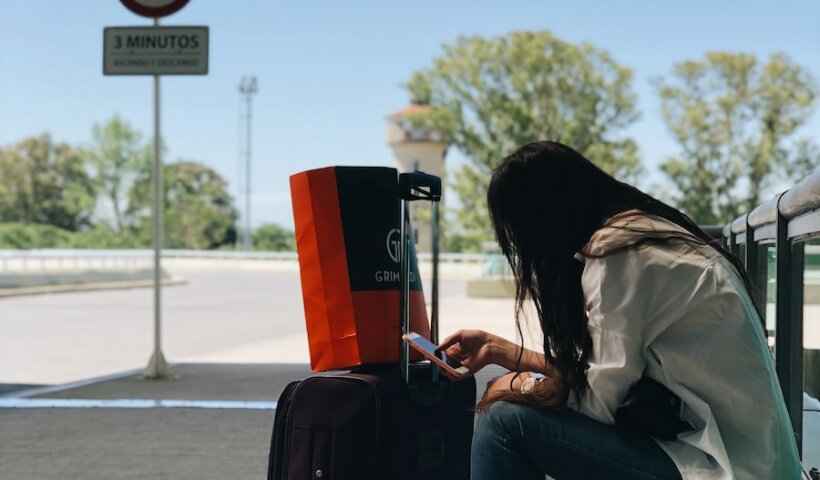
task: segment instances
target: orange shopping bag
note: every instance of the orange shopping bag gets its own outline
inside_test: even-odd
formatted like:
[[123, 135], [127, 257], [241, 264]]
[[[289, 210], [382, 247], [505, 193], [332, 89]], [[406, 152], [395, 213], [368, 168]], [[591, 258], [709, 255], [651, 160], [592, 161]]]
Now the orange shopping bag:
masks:
[[[290, 177], [298, 255], [312, 370], [320, 371], [350, 367], [358, 365], [398, 361], [400, 341], [399, 309], [400, 295], [399, 289], [400, 201], [397, 195], [398, 170], [382, 167], [328, 167], [299, 173]], [[429, 326], [415, 254], [411, 249], [410, 322], [411, 330], [429, 338]]]

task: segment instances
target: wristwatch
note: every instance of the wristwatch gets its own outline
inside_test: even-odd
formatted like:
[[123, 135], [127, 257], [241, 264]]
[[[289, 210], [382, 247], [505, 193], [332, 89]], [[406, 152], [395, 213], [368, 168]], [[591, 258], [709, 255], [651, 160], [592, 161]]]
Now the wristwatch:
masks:
[[534, 373], [530, 373], [530, 376], [523, 380], [521, 387], [521, 393], [527, 394], [531, 392], [534, 388], [536, 383], [541, 381], [544, 377], [544, 374]]

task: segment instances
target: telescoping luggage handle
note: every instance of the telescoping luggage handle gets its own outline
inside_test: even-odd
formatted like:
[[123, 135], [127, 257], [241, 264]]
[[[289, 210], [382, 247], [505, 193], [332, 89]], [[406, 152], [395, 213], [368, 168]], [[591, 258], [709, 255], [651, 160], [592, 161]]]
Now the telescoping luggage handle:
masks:
[[[434, 344], [438, 344], [438, 270], [439, 245], [439, 202], [441, 198], [441, 178], [417, 171], [399, 174], [399, 195], [401, 199], [400, 234], [400, 257], [401, 261], [400, 282], [400, 309], [401, 335], [409, 333], [409, 308], [410, 264], [407, 254], [411, 239], [409, 228], [408, 201], [427, 200], [432, 202], [432, 217], [431, 221], [432, 239], [432, 306], [431, 321], [431, 340]], [[410, 378], [409, 345], [400, 339], [400, 368], [405, 381], [409, 383]], [[432, 363], [432, 375], [433, 381], [438, 381], [438, 367]]]
[[418, 171], [403, 173], [399, 175], [399, 195], [404, 201], [423, 200], [428, 200], [434, 202], [440, 201], [441, 197], [441, 181], [439, 177]]

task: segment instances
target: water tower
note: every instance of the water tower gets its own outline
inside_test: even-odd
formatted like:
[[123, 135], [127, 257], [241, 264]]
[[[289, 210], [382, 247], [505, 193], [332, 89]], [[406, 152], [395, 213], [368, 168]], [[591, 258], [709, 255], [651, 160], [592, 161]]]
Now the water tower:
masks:
[[[444, 162], [448, 144], [445, 140], [445, 136], [439, 131], [419, 125], [417, 120], [430, 113], [430, 107], [423, 102], [413, 101], [410, 105], [387, 116], [387, 140], [394, 153], [394, 163], [399, 172], [421, 171], [444, 178]], [[426, 202], [411, 202], [410, 207], [410, 213], [413, 224], [418, 233], [417, 252], [431, 252], [430, 207]], [[443, 201], [441, 210], [443, 214]]]

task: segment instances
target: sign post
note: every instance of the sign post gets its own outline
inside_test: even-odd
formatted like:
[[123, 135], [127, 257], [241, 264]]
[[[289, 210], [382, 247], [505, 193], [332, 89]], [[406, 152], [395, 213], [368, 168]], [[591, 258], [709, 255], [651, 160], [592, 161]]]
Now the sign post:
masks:
[[208, 70], [208, 27], [159, 27], [159, 18], [176, 12], [186, 5], [189, 0], [120, 0], [128, 9], [139, 15], [153, 18], [153, 27], [109, 27], [104, 29], [103, 75], [153, 75], [154, 95], [153, 102], [154, 124], [152, 173], [152, 198], [154, 269], [154, 350], [143, 373], [143, 378], [152, 379], [166, 378], [171, 374], [161, 348], [162, 277], [161, 254], [163, 242], [163, 171], [161, 158], [160, 101], [160, 75], [205, 75]]
[[[143, 377], [154, 379], [164, 378], [170, 375], [168, 366], [161, 349], [161, 298], [162, 284], [161, 253], [163, 242], [163, 215], [164, 211], [163, 196], [163, 171], [161, 159], [160, 126], [160, 75], [156, 74], [153, 76], [154, 90], [153, 108], [154, 118], [154, 135], [152, 171], [152, 188], [153, 200], [152, 204], [153, 222], [153, 229], [152, 240], [154, 252], [154, 350], [143, 373]], [[154, 28], [159, 27], [159, 18], [154, 18]]]

